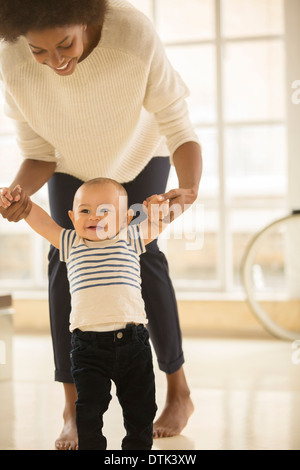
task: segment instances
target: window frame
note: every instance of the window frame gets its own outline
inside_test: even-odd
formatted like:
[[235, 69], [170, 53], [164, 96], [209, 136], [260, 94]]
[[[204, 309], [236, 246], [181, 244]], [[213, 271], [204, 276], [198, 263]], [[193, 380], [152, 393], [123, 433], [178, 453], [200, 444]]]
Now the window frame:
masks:
[[[286, 41], [286, 34], [275, 34], [226, 38], [222, 35], [222, 0], [212, 0], [214, 4], [215, 37], [211, 39], [202, 39], [190, 41], [163, 41], [167, 48], [179, 46], [187, 47], [196, 45], [205, 46], [209, 45], [215, 48], [216, 76], [216, 122], [192, 122], [195, 128], [205, 129], [215, 131], [217, 136], [218, 160], [218, 179], [219, 183], [218, 196], [215, 201], [218, 213], [217, 248], [217, 263], [216, 280], [207, 282], [203, 281], [188, 282], [189, 290], [187, 291], [187, 282], [179, 279], [174, 279], [174, 285], [179, 297], [193, 298], [212, 293], [233, 296], [240, 292], [234, 284], [232, 235], [229, 222], [232, 211], [240, 207], [238, 200], [228, 204], [226, 185], [225, 140], [225, 133], [227, 128], [282, 125], [286, 128], [288, 119], [249, 121], [226, 121], [224, 113], [224, 74], [223, 53], [225, 45], [244, 42], [245, 43], [260, 41]], [[47, 279], [45, 279], [44, 258], [44, 246], [39, 236], [33, 233], [32, 238], [33, 254], [33, 277], [25, 282], [21, 281], [0, 280], [0, 291], [11, 290], [19, 292], [26, 290], [41, 292], [46, 292], [47, 286]], [[152, 21], [156, 27], [158, 20], [158, 0], [149, 0]], [[279, 197], [277, 202], [280, 210], [284, 213], [287, 209], [288, 193], [285, 198]], [[48, 207], [44, 191], [36, 196], [38, 202], [43, 204], [47, 211]], [[12, 232], [15, 227], [8, 229], [0, 221], [0, 229], [4, 228], [5, 232]], [[167, 241], [161, 239], [162, 250], [167, 252]], [[292, 1], [296, 4], [297, 0], [284, 0], [284, 8], [287, 9], [287, 2]], [[296, 118], [289, 116], [289, 126]], [[287, 131], [288, 144], [291, 139], [291, 133]], [[252, 203], [248, 201], [250, 209]], [[287, 68], [292, 65], [288, 63]], [[199, 203], [203, 202], [199, 198]], [[27, 229], [23, 231], [27, 234]]]
[[[215, 292], [234, 296], [241, 293], [241, 287], [236, 286], [234, 282], [233, 261], [233, 250], [232, 235], [229, 222], [232, 211], [239, 208], [239, 201], [234, 201], [228, 204], [228, 197], [226, 188], [225, 133], [227, 128], [241, 128], [265, 126], [286, 126], [286, 119], [271, 119], [232, 121], [226, 121], [224, 107], [224, 71], [223, 56], [226, 45], [238, 43], [251, 43], [263, 41], [280, 41], [285, 42], [285, 34], [274, 34], [250, 36], [224, 37], [222, 31], [222, 0], [213, 0], [215, 16], [215, 39], [202, 39], [190, 41], [164, 42], [165, 47], [209, 45], [215, 47], [216, 73], [216, 87], [217, 119], [215, 123], [193, 122], [195, 128], [215, 130], [217, 135], [218, 161], [218, 171], [219, 186], [217, 207], [219, 216], [218, 233], [218, 255], [216, 280], [207, 282], [195, 281], [174, 280], [174, 285], [180, 296], [194, 298], [199, 296], [199, 289], [204, 293]], [[285, 214], [287, 207], [287, 193], [285, 198], [279, 197], [277, 203], [279, 202], [279, 213]], [[154, 26], [157, 15], [157, 3], [161, 0], [153, 0], [153, 16]], [[185, 292], [187, 286], [194, 286], [194, 292]], [[167, 245], [163, 244], [163, 247], [167, 254]], [[255, 207], [249, 204], [249, 208]], [[266, 205], [266, 209], [271, 208]]]

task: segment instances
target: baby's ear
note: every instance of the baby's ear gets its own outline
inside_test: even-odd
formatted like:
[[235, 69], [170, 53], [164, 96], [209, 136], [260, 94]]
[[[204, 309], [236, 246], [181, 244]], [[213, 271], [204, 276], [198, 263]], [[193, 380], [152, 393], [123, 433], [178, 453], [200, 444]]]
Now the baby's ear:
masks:
[[68, 213], [69, 217], [71, 220], [74, 225], [74, 214], [72, 210], [69, 210]]

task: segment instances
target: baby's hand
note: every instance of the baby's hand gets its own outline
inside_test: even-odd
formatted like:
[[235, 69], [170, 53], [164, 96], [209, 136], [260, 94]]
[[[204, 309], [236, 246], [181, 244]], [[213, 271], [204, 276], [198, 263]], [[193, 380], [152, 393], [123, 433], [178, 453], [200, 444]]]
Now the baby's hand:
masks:
[[20, 193], [21, 189], [19, 185], [18, 185], [11, 191], [10, 189], [6, 188], [1, 188], [0, 191], [0, 207], [6, 209], [14, 202], [16, 202], [20, 200]]
[[165, 220], [169, 213], [169, 201], [163, 198], [162, 196], [158, 195], [154, 195], [147, 199], [147, 200], [148, 218], [151, 221], [155, 223], [160, 221]]

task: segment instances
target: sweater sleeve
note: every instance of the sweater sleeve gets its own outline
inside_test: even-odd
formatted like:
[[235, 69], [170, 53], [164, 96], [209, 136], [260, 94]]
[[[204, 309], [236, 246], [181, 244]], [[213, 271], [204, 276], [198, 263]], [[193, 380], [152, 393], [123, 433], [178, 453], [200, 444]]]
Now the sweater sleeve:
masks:
[[171, 158], [178, 147], [183, 144], [190, 141], [199, 142], [190, 120], [186, 99], [189, 95], [189, 90], [177, 71], [175, 71], [167, 57], [163, 46], [155, 30], [152, 30], [153, 39], [147, 88], [144, 103], [146, 110], [154, 114], [159, 126], [160, 133], [166, 137], [169, 150], [171, 154]]
[[32, 129], [27, 122], [23, 121], [16, 121], [17, 137], [17, 142], [19, 147], [21, 151], [22, 156], [26, 159], [30, 159], [48, 162], [58, 162], [58, 159], [56, 158], [55, 149]]
[[14, 120], [16, 128], [16, 134], [17, 142], [21, 152], [21, 155], [26, 159], [31, 159], [48, 162], [58, 162], [53, 146], [35, 132], [27, 122], [11, 96], [8, 92], [4, 92], [5, 98], [4, 113], [10, 118]]

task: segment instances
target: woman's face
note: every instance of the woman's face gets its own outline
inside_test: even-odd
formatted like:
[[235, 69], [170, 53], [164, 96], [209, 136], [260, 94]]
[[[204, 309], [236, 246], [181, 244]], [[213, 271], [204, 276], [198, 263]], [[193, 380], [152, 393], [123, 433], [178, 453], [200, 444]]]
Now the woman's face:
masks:
[[73, 25], [70, 26], [51, 28], [40, 31], [31, 31], [25, 36], [33, 56], [38, 63], [48, 66], [56, 73], [63, 76], [71, 75], [74, 71], [78, 62], [83, 58], [88, 45], [88, 38], [86, 33], [87, 27], [84, 25]]

